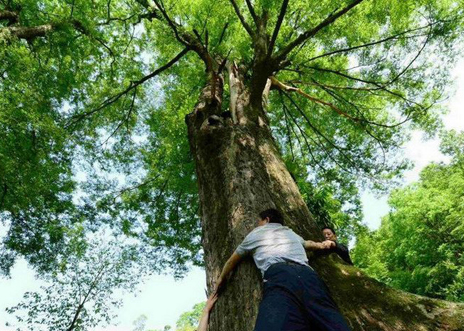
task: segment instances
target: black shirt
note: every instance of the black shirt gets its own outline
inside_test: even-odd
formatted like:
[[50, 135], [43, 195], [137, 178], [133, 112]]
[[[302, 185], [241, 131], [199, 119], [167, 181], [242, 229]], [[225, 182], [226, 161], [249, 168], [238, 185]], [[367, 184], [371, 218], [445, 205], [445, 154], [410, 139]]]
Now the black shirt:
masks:
[[351, 265], [353, 265], [353, 263], [350, 257], [349, 252], [349, 251], [346, 245], [337, 242], [337, 241], [333, 241], [336, 243], [335, 247], [331, 247], [330, 249], [319, 250], [315, 252], [316, 256], [327, 255], [328, 255], [332, 253], [336, 253], [342, 260]]

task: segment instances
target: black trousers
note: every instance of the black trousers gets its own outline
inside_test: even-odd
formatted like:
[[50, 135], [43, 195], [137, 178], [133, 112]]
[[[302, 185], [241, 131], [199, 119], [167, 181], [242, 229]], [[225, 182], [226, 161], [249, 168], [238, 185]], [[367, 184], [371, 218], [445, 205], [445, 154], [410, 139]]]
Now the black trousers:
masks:
[[350, 329], [330, 295], [325, 284], [313, 269], [307, 266], [293, 264], [279, 263], [271, 266], [264, 274], [264, 291], [254, 331], [349, 331]]

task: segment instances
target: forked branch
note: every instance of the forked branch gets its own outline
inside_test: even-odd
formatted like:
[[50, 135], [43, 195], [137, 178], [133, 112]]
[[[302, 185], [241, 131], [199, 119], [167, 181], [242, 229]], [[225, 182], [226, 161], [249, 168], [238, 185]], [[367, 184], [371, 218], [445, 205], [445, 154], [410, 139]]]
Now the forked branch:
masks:
[[312, 96], [305, 92], [300, 88], [290, 86], [286, 85], [278, 80], [273, 76], [270, 78], [273, 85], [274, 86], [279, 89], [286, 92], [295, 92], [310, 100], [314, 102], [330, 108], [336, 112], [340, 115], [349, 119], [353, 121], [358, 122], [361, 120], [348, 114], [344, 112], [334, 105], [332, 103], [321, 100]]
[[313, 28], [304, 32], [291, 42], [284, 48], [278, 53], [277, 53], [275, 58], [276, 62], [280, 62], [284, 60], [289, 53], [295, 48], [303, 43], [310, 38], [316, 35], [319, 31], [328, 26], [334, 22], [339, 18], [348, 12], [353, 8], [365, 0], [354, 0], [348, 5], [342, 9], [331, 14], [319, 24]]
[[237, 16], [239, 19], [242, 25], [248, 33], [253, 40], [255, 33], [248, 23], [247, 23], [238, 6], [235, 0], [230, 0], [231, 3]]
[[268, 56], [269, 58], [272, 54], [273, 49], [284, 18], [286, 13], [289, 1], [290, 0], [283, 0], [279, 15], [269, 44], [268, 51]]
[[[312, 123], [307, 115], [290, 96], [285, 91], [281, 91], [283, 95], [288, 98], [294, 107], [303, 117], [305, 121], [318, 138], [321, 138], [327, 143], [340, 153], [350, 164], [352, 168], [359, 169], [358, 165], [344, 152], [344, 148], [338, 146], [325, 135]], [[340, 168], [349, 173], [354, 174], [350, 168], [345, 167], [339, 163], [336, 157], [332, 155], [332, 153], [328, 151], [324, 144], [319, 141], [319, 143], [314, 140], [312, 141], [326, 153], [327, 157], [337, 164]], [[295, 119], [295, 124], [297, 124], [300, 129], [300, 131], [304, 137], [306, 136], [305, 132], [299, 126]], [[291, 113], [289, 110], [288, 112], [290, 115]]]

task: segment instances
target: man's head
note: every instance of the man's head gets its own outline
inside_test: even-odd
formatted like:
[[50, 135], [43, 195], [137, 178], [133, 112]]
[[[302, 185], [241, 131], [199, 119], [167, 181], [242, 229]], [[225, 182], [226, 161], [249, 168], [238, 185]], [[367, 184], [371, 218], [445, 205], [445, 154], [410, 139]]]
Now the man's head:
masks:
[[258, 225], [260, 226], [264, 225], [268, 223], [278, 223], [284, 225], [284, 222], [282, 214], [277, 210], [272, 208], [263, 211], [259, 214], [259, 218]]
[[325, 240], [329, 240], [336, 241], [337, 239], [336, 233], [334, 229], [330, 227], [325, 227], [322, 229], [322, 233], [325, 239]]

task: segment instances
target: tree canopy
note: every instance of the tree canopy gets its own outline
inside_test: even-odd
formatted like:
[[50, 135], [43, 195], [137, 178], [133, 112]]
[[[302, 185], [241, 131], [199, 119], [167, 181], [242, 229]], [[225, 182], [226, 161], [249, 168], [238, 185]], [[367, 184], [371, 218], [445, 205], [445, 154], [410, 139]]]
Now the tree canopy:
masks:
[[[267, 83], [271, 92], [266, 98], [267, 115], [285, 161], [300, 183], [327, 187], [328, 194], [343, 201], [339, 209], [352, 209], [359, 204], [356, 185], [368, 185], [380, 189], [390, 186], [409, 164], [400, 155], [400, 146], [407, 138], [409, 128], [420, 128], [431, 134], [440, 126], [440, 101], [446, 93], [447, 71], [459, 50], [463, 10], [461, 2], [451, 0], [319, 1], [257, 1], [113, 0], [84, 2], [60, 1], [0, 0], [0, 201], [1, 221], [9, 230], [2, 243], [1, 267], [6, 274], [19, 254], [42, 270], [48, 269], [81, 233], [109, 224], [117, 231], [138, 239], [155, 248], [161, 266], [170, 267], [180, 274], [188, 262], [201, 263], [196, 176], [187, 140], [184, 118], [193, 108], [203, 86], [216, 76], [225, 77], [224, 70], [240, 70], [251, 93], [261, 94]], [[224, 111], [235, 102], [227, 87], [224, 92]]]

